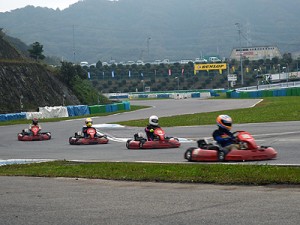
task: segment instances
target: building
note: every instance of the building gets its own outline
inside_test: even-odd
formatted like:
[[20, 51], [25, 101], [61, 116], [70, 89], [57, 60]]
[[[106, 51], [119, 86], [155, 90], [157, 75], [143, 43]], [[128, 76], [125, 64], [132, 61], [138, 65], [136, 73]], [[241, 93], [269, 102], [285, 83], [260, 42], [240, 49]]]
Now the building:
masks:
[[251, 47], [247, 47], [235, 48], [233, 49], [229, 58], [232, 59], [240, 60], [240, 55], [242, 55], [243, 59], [247, 59], [251, 61], [254, 60], [266, 59], [270, 59], [270, 60], [275, 57], [281, 58], [282, 56], [277, 46], [253, 46]]

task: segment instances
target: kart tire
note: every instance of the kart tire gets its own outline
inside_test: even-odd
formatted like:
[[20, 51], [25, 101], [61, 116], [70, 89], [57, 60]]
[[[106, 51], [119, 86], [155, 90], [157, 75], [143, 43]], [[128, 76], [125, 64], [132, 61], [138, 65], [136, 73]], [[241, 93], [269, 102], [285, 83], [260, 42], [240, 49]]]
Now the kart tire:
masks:
[[69, 144], [74, 145], [75, 144], [73, 140], [72, 141], [73, 137], [69, 137]]
[[142, 141], [140, 141], [139, 146], [139, 148], [143, 148], [143, 146], [144, 142]]
[[192, 147], [188, 149], [187, 149], [184, 155], [184, 158], [188, 160], [190, 162], [194, 161], [193, 160], [192, 156], [194, 149], [197, 149], [193, 147]]
[[130, 149], [130, 144], [131, 140], [127, 140], [126, 145], [127, 149]]
[[218, 151], [218, 160], [221, 162], [225, 161], [225, 157], [226, 155], [224, 151]]

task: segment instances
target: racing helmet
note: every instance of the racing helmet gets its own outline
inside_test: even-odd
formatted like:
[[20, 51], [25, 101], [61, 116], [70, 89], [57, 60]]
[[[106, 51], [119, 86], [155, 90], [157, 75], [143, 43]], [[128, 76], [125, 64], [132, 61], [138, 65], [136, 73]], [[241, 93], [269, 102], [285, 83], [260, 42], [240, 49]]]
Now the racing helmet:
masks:
[[93, 123], [92, 119], [91, 118], [87, 118], [85, 121], [85, 123], [87, 127], [91, 127]]
[[230, 116], [226, 115], [219, 115], [216, 120], [218, 126], [227, 130], [231, 130], [232, 126], [232, 118]]
[[149, 117], [149, 124], [154, 126], [158, 126], [158, 117], [155, 115], [153, 115]]
[[37, 118], [33, 118], [32, 121], [33, 126], [34, 125], [38, 125], [38, 119]]

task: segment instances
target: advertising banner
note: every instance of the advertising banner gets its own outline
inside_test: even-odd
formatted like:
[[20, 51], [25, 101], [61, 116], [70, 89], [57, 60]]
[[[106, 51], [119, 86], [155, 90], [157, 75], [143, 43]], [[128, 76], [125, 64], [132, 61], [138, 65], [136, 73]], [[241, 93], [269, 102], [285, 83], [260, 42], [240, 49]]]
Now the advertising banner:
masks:
[[223, 70], [227, 69], [227, 64], [225, 63], [215, 63], [211, 64], [194, 64], [194, 70], [197, 71], [201, 71], [206, 70], [204, 71], [213, 70]]

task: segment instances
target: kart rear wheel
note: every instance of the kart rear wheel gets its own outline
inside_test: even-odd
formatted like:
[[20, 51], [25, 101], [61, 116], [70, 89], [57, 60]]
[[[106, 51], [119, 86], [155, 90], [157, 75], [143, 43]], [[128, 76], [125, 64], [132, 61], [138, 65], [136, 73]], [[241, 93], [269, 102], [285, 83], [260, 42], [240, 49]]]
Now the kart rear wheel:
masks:
[[193, 147], [192, 147], [188, 149], [187, 149], [184, 155], [184, 158], [188, 160], [190, 162], [194, 161], [193, 160], [192, 156], [194, 149], [197, 149]]
[[69, 144], [74, 145], [73, 137], [69, 137]]
[[223, 151], [219, 151], [218, 154], [218, 159], [221, 163], [222, 162], [225, 160], [225, 152]]
[[139, 146], [139, 148], [143, 148], [143, 146], [144, 142], [142, 141], [140, 141]]
[[127, 149], [130, 149], [130, 145], [128, 144], [132, 141], [131, 140], [127, 140], [126, 145]]

